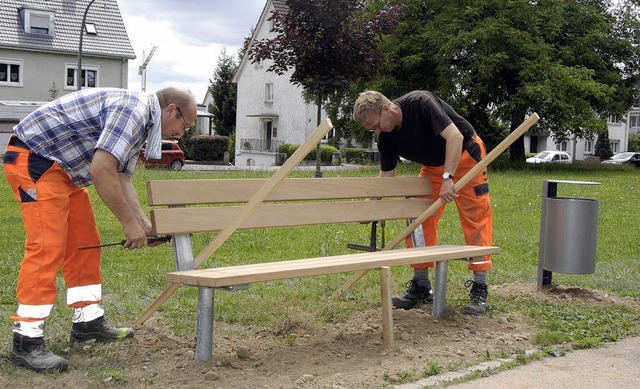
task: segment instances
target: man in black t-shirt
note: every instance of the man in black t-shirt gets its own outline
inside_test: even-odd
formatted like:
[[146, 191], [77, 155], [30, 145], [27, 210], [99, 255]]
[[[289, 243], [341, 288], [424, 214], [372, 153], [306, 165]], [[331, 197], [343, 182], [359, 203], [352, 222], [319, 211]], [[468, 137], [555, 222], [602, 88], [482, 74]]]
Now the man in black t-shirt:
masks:
[[[431, 180], [434, 199], [440, 198], [444, 204], [455, 201], [467, 245], [492, 246], [492, 216], [486, 167], [464, 187], [454, 193], [454, 182], [473, 168], [486, 154], [485, 146], [470, 123], [461, 116], [450, 106], [431, 91], [413, 91], [393, 101], [376, 91], [367, 91], [360, 94], [354, 105], [354, 120], [377, 135], [381, 164], [380, 177], [392, 177], [396, 175], [397, 160], [401, 157], [422, 164], [420, 176]], [[467, 268], [474, 272], [474, 279], [467, 281], [466, 285], [471, 286], [470, 303], [462, 310], [467, 315], [485, 315], [488, 292], [486, 271], [493, 267], [489, 256], [471, 258]], [[431, 286], [428, 276], [428, 267], [435, 267], [434, 263], [413, 265], [414, 275], [404, 295], [392, 298], [395, 307], [410, 309], [423, 302], [432, 300]], [[444, 209], [444, 205], [421, 225], [422, 236], [414, 234], [405, 241], [408, 247], [437, 245], [437, 225]]]

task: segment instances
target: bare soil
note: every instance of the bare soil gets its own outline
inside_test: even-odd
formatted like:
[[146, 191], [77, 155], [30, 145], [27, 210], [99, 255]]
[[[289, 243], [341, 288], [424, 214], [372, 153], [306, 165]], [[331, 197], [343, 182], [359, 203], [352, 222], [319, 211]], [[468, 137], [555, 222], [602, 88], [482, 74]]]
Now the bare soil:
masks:
[[[162, 328], [162, 319], [154, 318], [138, 329], [133, 339], [114, 344], [72, 345], [66, 352], [70, 365], [69, 371], [59, 374], [36, 374], [20, 368], [10, 377], [0, 377], [0, 384], [35, 388], [44, 387], [211, 388], [331, 388], [372, 388], [391, 387], [409, 373], [416, 381], [432, 362], [446, 370], [454, 370], [486, 360], [504, 357], [516, 351], [535, 348], [531, 339], [537, 328], [536, 320], [513, 313], [494, 313], [489, 317], [469, 317], [457, 310], [447, 309], [442, 317], [433, 320], [430, 315], [430, 305], [411, 310], [393, 310], [395, 342], [394, 348], [384, 350], [382, 339], [380, 311], [374, 309], [360, 312], [348, 321], [328, 328], [303, 325], [293, 319], [278, 328], [257, 328], [216, 323], [214, 337], [216, 344], [212, 361], [199, 363], [194, 360], [195, 339], [183, 339]], [[518, 295], [538, 293], [543, 299], [580, 299], [595, 304], [625, 303], [620, 298], [590, 289], [558, 287], [541, 293], [535, 291], [535, 285], [510, 284], [490, 287], [490, 295]]]

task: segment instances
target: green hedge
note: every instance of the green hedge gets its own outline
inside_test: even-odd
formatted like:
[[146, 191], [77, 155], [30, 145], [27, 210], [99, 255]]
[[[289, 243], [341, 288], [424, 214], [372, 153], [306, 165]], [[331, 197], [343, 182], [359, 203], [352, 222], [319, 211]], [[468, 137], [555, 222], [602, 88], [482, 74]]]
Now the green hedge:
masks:
[[224, 158], [224, 153], [228, 151], [229, 143], [229, 137], [216, 135], [202, 135], [191, 137], [187, 142], [188, 153], [194, 161], [222, 161]]
[[[338, 149], [334, 147], [326, 145], [321, 145], [321, 162], [326, 163], [331, 163], [333, 153], [339, 153]], [[300, 144], [284, 144], [279, 147], [278, 152], [287, 154], [288, 159], [300, 146]], [[316, 150], [315, 148], [305, 156], [304, 161], [312, 161], [316, 159]]]
[[345, 155], [345, 159], [347, 163], [356, 164], [366, 164], [367, 162], [364, 156], [364, 152], [368, 150], [369, 149], [361, 148], [347, 148], [346, 151]]

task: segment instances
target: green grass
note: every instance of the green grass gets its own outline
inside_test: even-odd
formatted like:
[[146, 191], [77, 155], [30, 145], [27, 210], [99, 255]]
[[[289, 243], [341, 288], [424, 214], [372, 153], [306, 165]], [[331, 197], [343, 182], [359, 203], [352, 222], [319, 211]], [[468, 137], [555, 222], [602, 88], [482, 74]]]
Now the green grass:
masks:
[[[537, 276], [542, 182], [546, 179], [602, 182], [597, 186], [559, 184], [559, 196], [595, 198], [600, 201], [596, 273], [588, 275], [554, 274], [554, 281], [566, 285], [574, 285], [602, 290], [608, 293], [637, 300], [640, 296], [640, 241], [638, 237], [638, 206], [640, 198], [640, 171], [628, 168], [614, 168], [597, 165], [539, 166], [521, 165], [516, 169], [499, 162], [489, 175], [494, 219], [494, 244], [502, 248], [502, 253], [494, 257], [494, 268], [490, 273], [490, 284], [515, 283], [535, 284]], [[216, 319], [231, 323], [287, 329], [288, 319], [328, 326], [343, 321], [357, 311], [379, 305], [378, 277], [375, 272], [370, 272], [338, 301], [329, 297], [349, 278], [350, 273], [256, 284], [248, 291], [234, 293], [216, 292]], [[570, 301], [549, 302], [527, 296], [490, 298], [490, 314], [519, 312], [539, 320], [541, 329], [533, 338], [541, 347], [568, 341], [578, 347], [588, 347], [638, 333], [638, 310], [616, 305], [595, 307]], [[367, 244], [369, 240], [369, 225], [353, 224], [236, 232], [203, 266], [216, 266], [340, 254], [348, 252], [347, 243]], [[104, 248], [102, 261], [104, 302], [109, 321], [124, 324], [133, 322], [168, 285], [164, 274], [175, 269], [171, 244], [131, 251], [117, 247]], [[11, 340], [9, 316], [14, 313], [16, 280], [22, 255], [24, 235], [19, 208], [4, 178], [0, 186], [0, 325], [4, 330], [0, 340], [1, 354], [8, 354]], [[194, 337], [197, 300], [195, 288], [180, 288], [159, 311], [164, 323], [179, 336]], [[145, 205], [145, 182], [152, 179], [224, 178], [266, 178], [274, 174], [269, 172], [180, 172], [138, 169], [133, 180]], [[54, 351], [63, 350], [67, 345], [71, 311], [65, 305], [63, 281], [59, 280], [60, 294], [47, 326], [47, 336]], [[94, 208], [103, 242], [114, 242], [123, 239], [120, 225], [91, 188]], [[449, 205], [438, 228], [440, 244], [464, 244], [455, 206]], [[470, 275], [464, 263], [455, 262], [450, 265], [449, 285], [461, 285]], [[461, 307], [469, 300], [463, 287], [450, 287], [447, 305]], [[378, 175], [376, 166], [341, 172], [324, 172], [325, 177]], [[194, 252], [198, 252], [212, 240], [213, 234], [194, 234], [193, 239]], [[409, 267], [395, 267], [392, 273], [400, 288], [411, 275]], [[404, 229], [403, 221], [386, 222], [386, 236], [390, 240]], [[417, 175], [418, 167], [412, 164], [399, 166], [399, 175]], [[293, 172], [292, 177], [312, 177], [314, 172]], [[294, 344], [296, 339], [283, 331], [283, 342]], [[0, 372], [11, 371], [4, 360], [0, 365]], [[120, 376], [113, 373], [114, 381]]]

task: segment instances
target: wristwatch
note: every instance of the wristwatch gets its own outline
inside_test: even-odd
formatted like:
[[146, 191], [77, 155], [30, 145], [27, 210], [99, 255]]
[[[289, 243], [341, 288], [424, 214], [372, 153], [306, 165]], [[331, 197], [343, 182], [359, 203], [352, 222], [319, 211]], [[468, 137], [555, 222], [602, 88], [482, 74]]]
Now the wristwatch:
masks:
[[445, 171], [442, 176], [443, 180], [451, 179], [452, 181], [454, 178], [454, 176], [450, 173]]

